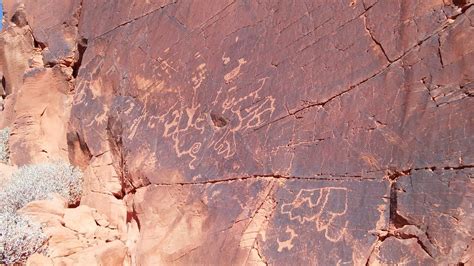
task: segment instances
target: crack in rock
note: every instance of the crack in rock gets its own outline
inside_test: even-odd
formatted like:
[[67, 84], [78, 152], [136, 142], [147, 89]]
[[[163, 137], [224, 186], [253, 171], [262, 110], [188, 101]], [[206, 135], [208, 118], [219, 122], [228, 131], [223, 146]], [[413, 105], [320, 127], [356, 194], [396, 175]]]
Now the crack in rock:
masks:
[[143, 14], [127, 21], [123, 22], [109, 30], [106, 31], [91, 39], [93, 41], [102, 37], [118, 29], [131, 23], [146, 17], [155, 13], [167, 7], [168, 6], [176, 4], [178, 1], [176, 0], [176, 1], [166, 4]]

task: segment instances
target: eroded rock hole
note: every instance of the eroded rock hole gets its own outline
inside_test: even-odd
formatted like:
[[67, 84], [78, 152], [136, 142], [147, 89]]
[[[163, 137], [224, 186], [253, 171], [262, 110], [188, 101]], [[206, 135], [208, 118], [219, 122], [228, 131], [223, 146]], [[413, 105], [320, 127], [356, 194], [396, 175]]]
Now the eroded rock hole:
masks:
[[456, 5], [456, 6], [461, 8], [465, 6], [467, 3], [468, 5], [469, 0], [453, 0], [454, 5]]
[[228, 123], [226, 119], [225, 118], [214, 113], [211, 113], [210, 116], [212, 121], [215, 126], [221, 128], [221, 127], [225, 127]]
[[34, 41], [34, 47], [37, 48], [41, 49], [42, 50], [46, 48], [46, 45], [44, 43], [40, 42], [38, 42], [35, 38]]
[[28, 25], [25, 12], [22, 10], [17, 10], [14, 14], [11, 19], [11, 23], [12, 22], [19, 27], [23, 27], [27, 25]]

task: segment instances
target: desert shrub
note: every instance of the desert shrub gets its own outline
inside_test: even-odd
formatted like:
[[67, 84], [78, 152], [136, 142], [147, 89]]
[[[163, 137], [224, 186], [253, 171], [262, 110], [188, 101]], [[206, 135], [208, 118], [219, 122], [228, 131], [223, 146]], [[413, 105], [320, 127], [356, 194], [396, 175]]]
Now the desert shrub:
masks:
[[29, 219], [28, 217], [17, 214], [16, 212], [2, 211], [0, 214], [0, 263], [10, 265], [27, 259], [31, 255], [35, 253], [44, 251], [45, 243], [47, 239], [45, 234], [42, 231], [40, 224]]
[[9, 128], [5, 128], [5, 129], [0, 130], [0, 163], [8, 163], [9, 158], [9, 154], [8, 141], [10, 131]]
[[82, 191], [82, 173], [78, 169], [67, 163], [63, 162], [50, 162], [46, 163], [27, 165], [23, 166], [13, 173], [8, 183], [4, 185], [0, 192], [0, 206], [4, 210], [15, 211], [21, 208], [31, 201], [47, 199], [50, 193], [56, 193], [66, 198], [71, 205], [79, 201]]
[[9, 264], [23, 261], [29, 256], [36, 252], [40, 252], [46, 241], [46, 237], [43, 233], [40, 225], [26, 217], [17, 213], [17, 211], [31, 201], [47, 199], [53, 193], [59, 194], [67, 199], [71, 205], [79, 201], [82, 191], [82, 173], [78, 169], [67, 163], [63, 162], [52, 162], [46, 163], [23, 166], [13, 173], [10, 179], [7, 183], [0, 187], [0, 263]]

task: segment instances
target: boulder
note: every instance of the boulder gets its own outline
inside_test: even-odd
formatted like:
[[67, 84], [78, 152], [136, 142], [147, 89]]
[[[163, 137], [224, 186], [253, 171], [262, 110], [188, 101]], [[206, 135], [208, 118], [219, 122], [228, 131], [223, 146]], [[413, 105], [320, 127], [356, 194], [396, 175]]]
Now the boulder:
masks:
[[117, 240], [97, 246], [85, 249], [73, 255], [63, 258], [55, 259], [54, 262], [55, 264], [64, 265], [125, 265], [126, 261], [127, 251], [125, 245], [121, 241]]
[[46, 213], [59, 216], [59, 217], [63, 217], [65, 213], [67, 206], [67, 200], [63, 197], [57, 194], [51, 194], [48, 199], [44, 200], [40, 200], [34, 201], [29, 203], [21, 209], [19, 211], [26, 214], [42, 213]]
[[61, 227], [64, 223], [63, 217], [67, 206], [67, 200], [60, 196], [56, 194], [52, 194], [50, 198], [45, 200], [41, 200], [35, 201], [29, 203], [18, 211], [20, 213], [28, 216], [32, 218], [36, 221], [40, 223], [44, 227], [55, 227], [53, 226]]
[[28, 258], [26, 262], [26, 266], [52, 266], [53, 264], [53, 260], [50, 258], [46, 256], [41, 254], [35, 253]]
[[106, 242], [111, 242], [111, 241], [119, 239], [120, 236], [117, 230], [112, 229], [104, 227], [97, 227], [96, 231], [94, 233], [93, 237]]
[[107, 227], [114, 229], [118, 229], [123, 238], [126, 234], [127, 209], [123, 201], [116, 198], [112, 195], [103, 194], [103, 193], [90, 192], [86, 192], [83, 196], [81, 200], [81, 204], [85, 205], [90, 206], [95, 209], [103, 216], [107, 219], [109, 223]]
[[86, 205], [81, 205], [77, 208], [65, 209], [64, 219], [65, 227], [73, 230], [81, 234], [92, 234], [96, 231], [98, 226], [94, 218], [93, 214], [94, 210]]
[[67, 256], [73, 254], [82, 250], [88, 247], [87, 243], [82, 242], [80, 236], [74, 231], [70, 229], [60, 226], [53, 227], [48, 227], [44, 228], [44, 231], [47, 235], [49, 237], [48, 242], [48, 256], [52, 258], [61, 257]]

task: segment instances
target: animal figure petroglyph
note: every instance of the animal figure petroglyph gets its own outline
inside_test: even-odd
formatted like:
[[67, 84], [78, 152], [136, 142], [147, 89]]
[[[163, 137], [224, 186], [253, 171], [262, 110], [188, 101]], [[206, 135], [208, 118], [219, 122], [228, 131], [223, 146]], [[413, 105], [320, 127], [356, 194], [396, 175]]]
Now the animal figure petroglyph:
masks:
[[[226, 119], [222, 118], [225, 123], [218, 123], [217, 128], [210, 137], [209, 141], [201, 140], [197, 138], [190, 140], [188, 136], [198, 136], [205, 133], [205, 124], [207, 120], [213, 120], [210, 113], [208, 114], [199, 103], [196, 102], [194, 96], [188, 105], [173, 106], [173, 110], [168, 110], [165, 115], [163, 137], [172, 139], [174, 143], [174, 148], [177, 156], [181, 157], [186, 155], [190, 157], [189, 168], [194, 170], [195, 164], [199, 158], [199, 153], [204, 147], [213, 149], [218, 155], [228, 159], [235, 155], [237, 148], [237, 143], [236, 134], [239, 132], [243, 134], [251, 130], [260, 126], [269, 120], [275, 109], [275, 99], [271, 96], [264, 96], [260, 94], [264, 87], [268, 78], [269, 77], [258, 79], [256, 87], [249, 94], [239, 95], [239, 90], [235, 86], [224, 92], [222, 88], [218, 90], [216, 97], [212, 103]], [[200, 64], [192, 80], [194, 94], [195, 95], [206, 75], [207, 71], [204, 64]], [[215, 120], [213, 124], [216, 125]]]
[[339, 187], [325, 187], [327, 188], [309, 189], [301, 189], [292, 202], [282, 204], [281, 209], [281, 213], [288, 216], [291, 221], [295, 221], [301, 224], [310, 223], [314, 223], [316, 230], [320, 232], [324, 231], [325, 238], [333, 243], [339, 241], [344, 234], [347, 227], [347, 221], [340, 219], [347, 212], [347, 188]]
[[[237, 82], [242, 67], [248, 62], [244, 59], [240, 58], [236, 69], [225, 75], [231, 85], [224, 85], [218, 89], [216, 94], [208, 104], [203, 99], [200, 91], [211, 73], [205, 62], [200, 62], [191, 74], [189, 82], [191, 86], [186, 89], [169, 86], [165, 80], [154, 80], [141, 76], [136, 76], [134, 83], [143, 95], [142, 99], [132, 97], [123, 103], [123, 114], [136, 117], [127, 127], [127, 139], [135, 138], [137, 133], [144, 127], [159, 130], [164, 141], [169, 142], [177, 158], [186, 158], [189, 169], [195, 169], [202, 157], [203, 151], [213, 151], [216, 155], [226, 159], [233, 157], [238, 149], [239, 137], [246, 134], [263, 125], [271, 119], [276, 107], [276, 100], [268, 91], [270, 77], [263, 77], [250, 84], [242, 85]], [[75, 104], [87, 101], [93, 102], [90, 98], [102, 101], [103, 91], [107, 84], [101, 79], [96, 80], [84, 80], [78, 86], [79, 90], [75, 99]], [[166, 102], [162, 103], [165, 107], [152, 105], [154, 95], [162, 94], [171, 97], [176, 97], [176, 102], [168, 106]], [[111, 110], [105, 109], [93, 118], [87, 126], [91, 127], [95, 124], [105, 124]], [[162, 65], [166, 63], [163, 70], [168, 69], [176, 70], [170, 66], [170, 62], [160, 61]], [[115, 64], [105, 73], [110, 74], [118, 72]], [[202, 56], [197, 52], [194, 59], [202, 61]]]

